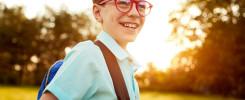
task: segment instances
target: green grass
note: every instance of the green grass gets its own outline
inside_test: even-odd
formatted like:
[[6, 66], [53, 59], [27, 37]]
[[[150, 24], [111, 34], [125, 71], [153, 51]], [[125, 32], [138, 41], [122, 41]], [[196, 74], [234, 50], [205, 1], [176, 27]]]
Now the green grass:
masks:
[[[141, 100], [238, 100], [240, 99], [230, 98], [224, 98], [220, 96], [208, 95], [197, 95], [189, 94], [171, 93], [162, 93], [158, 92], [142, 91], [140, 95]], [[35, 87], [19, 86], [4, 86], [0, 85], [0, 100], [36, 100], [39, 87]]]
[[0, 100], [36, 100], [38, 91], [39, 88], [37, 87], [21, 86], [0, 86]]
[[221, 96], [213, 95], [196, 95], [192, 94], [176, 93], [164, 93], [156, 92], [144, 91], [140, 93], [140, 96], [141, 100], [241, 100], [239, 99], [234, 98], [230, 97], [227, 97], [225, 98]]

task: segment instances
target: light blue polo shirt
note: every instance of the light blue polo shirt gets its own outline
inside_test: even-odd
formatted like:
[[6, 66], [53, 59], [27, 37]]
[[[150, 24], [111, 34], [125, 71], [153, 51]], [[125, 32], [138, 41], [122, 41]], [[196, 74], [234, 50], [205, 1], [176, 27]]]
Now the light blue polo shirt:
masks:
[[[44, 91], [48, 90], [54, 94], [58, 99], [63, 100], [117, 100], [117, 98], [109, 71], [105, 62], [103, 55], [98, 46], [91, 41], [84, 41], [86, 42], [81, 42], [76, 45], [66, 56], [63, 64], [51, 82]], [[102, 31], [98, 36], [97, 39], [101, 41], [116, 57], [123, 75], [128, 92], [131, 100], [139, 100], [139, 90], [138, 85], [134, 77], [134, 73], [140, 66], [137, 62], [128, 52], [123, 50], [111, 36], [107, 33]]]

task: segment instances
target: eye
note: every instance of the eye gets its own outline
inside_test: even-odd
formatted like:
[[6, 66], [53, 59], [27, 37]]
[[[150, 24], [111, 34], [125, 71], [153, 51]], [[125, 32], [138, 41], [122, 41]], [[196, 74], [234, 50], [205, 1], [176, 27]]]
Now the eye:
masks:
[[148, 9], [150, 6], [150, 4], [146, 2], [139, 2], [138, 4], [138, 8], [142, 10]]
[[141, 9], [146, 9], [146, 5], [144, 5], [140, 4], [139, 7]]
[[119, 5], [127, 5], [127, 3], [123, 1], [120, 1], [116, 3]]
[[118, 6], [125, 7], [130, 7], [131, 3], [129, 0], [118, 0], [117, 3]]

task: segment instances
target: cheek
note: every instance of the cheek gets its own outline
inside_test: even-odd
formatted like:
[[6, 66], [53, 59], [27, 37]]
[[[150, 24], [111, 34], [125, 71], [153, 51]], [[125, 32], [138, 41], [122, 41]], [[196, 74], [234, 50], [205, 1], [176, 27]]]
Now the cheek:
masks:
[[145, 17], [141, 17], [143, 18], [140, 18], [140, 20], [142, 24], [142, 27], [144, 25], [145, 21]]
[[119, 18], [119, 16], [115, 14], [110, 14], [112, 15], [108, 16], [108, 20], [111, 25], [115, 25], [119, 23], [120, 16]]

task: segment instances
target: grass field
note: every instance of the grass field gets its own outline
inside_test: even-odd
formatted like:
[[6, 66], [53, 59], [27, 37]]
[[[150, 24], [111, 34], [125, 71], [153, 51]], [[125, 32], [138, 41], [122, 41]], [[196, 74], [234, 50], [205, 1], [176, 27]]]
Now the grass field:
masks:
[[197, 95], [191, 94], [171, 93], [166, 93], [152, 92], [146, 91], [148, 92], [141, 92], [140, 95], [141, 100], [241, 100], [239, 99], [233, 98], [231, 97], [225, 98], [221, 96], [209, 95]]
[[38, 91], [38, 88], [36, 87], [19, 86], [18, 87], [14, 86], [13, 86], [0, 86], [0, 100], [36, 100]]
[[[142, 100], [238, 100], [240, 99], [230, 98], [224, 98], [220, 96], [206, 95], [196, 95], [188, 94], [170, 93], [164, 93], [154, 92], [144, 91], [140, 93], [141, 99]], [[36, 100], [38, 91], [39, 88], [37, 87], [17, 86], [19, 87], [13, 86], [0, 86], [0, 100]]]

